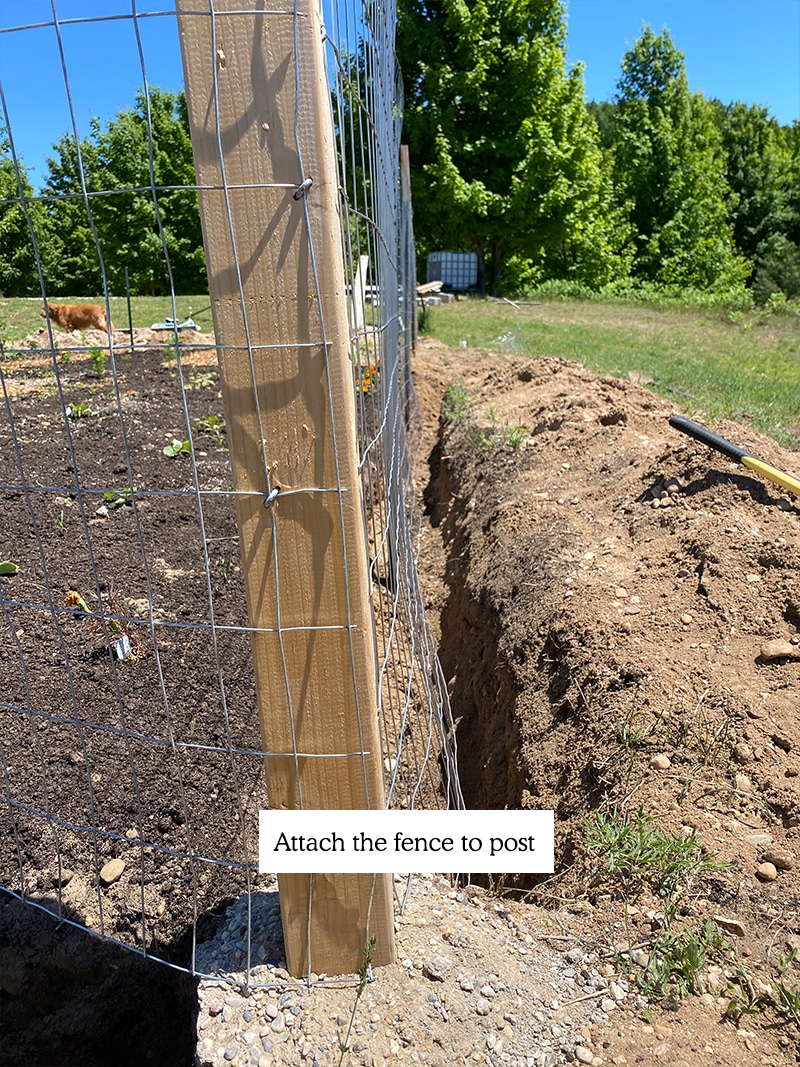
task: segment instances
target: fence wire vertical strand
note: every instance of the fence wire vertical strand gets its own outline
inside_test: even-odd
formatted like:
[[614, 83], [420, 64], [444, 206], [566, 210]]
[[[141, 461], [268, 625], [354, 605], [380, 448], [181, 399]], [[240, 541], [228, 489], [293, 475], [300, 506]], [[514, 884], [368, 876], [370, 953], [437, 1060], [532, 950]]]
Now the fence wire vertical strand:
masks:
[[[0, 504], [14, 519], [6, 551], [24, 562], [22, 573], [0, 588], [4, 620], [0, 655], [13, 669], [13, 690], [0, 709], [5, 724], [1, 804], [10, 823], [6, 846], [0, 850], [0, 884], [17, 895], [154, 958], [189, 970], [269, 981], [251, 957], [255, 896], [265, 883], [256, 873], [251, 846], [255, 810], [266, 798], [256, 781], [264, 755], [252, 695], [252, 666], [229, 658], [252, 633], [241, 603], [241, 577], [226, 571], [224, 585], [214, 570], [215, 538], [229, 538], [235, 495], [219, 461], [205, 459], [195, 422], [200, 410], [192, 385], [194, 352], [216, 346], [214, 337], [187, 342], [178, 329], [180, 298], [171, 261], [171, 209], [155, 168], [160, 145], [151, 104], [142, 17], [157, 14], [162, 26], [175, 25], [175, 12], [144, 12], [130, 0], [129, 25], [142, 80], [147, 178], [140, 188], [102, 188], [83, 157], [82, 126], [64, 33], [105, 32], [111, 18], [66, 20], [51, 0], [52, 21], [77, 167], [73, 184], [27, 196], [14, 150], [15, 104], [1, 99], [18, 186], [15, 196], [0, 202], [0, 212], [13, 201], [25, 212], [42, 300], [57, 300], [58, 278], [42, 261], [30, 203], [52, 212], [74, 197], [83, 205], [85, 231], [96, 252], [103, 303], [109, 320], [116, 297], [108, 276], [118, 252], [103, 234], [104, 202], [125, 192], [149, 199], [166, 287], [176, 376], [169, 404], [190, 445], [188, 458], [155, 466], [143, 451], [142, 414], [150, 404], [128, 359], [141, 360], [155, 384], [166, 385], [164, 341], [149, 335], [132, 338], [126, 357], [113, 336], [101, 343], [110, 357], [110, 378], [95, 387], [105, 396], [102, 414], [77, 425], [69, 413], [86, 379], [79, 365], [98, 342], [64, 334], [48, 319], [36, 341], [49, 357], [55, 393], [21, 392], [25, 338], [0, 354], [6, 425], [0, 425]], [[357, 278], [364, 281], [365, 316], [351, 325], [351, 353], [359, 428], [358, 441], [378, 650], [376, 674], [389, 806], [461, 806], [450, 712], [414, 562], [414, 484], [408, 451], [415, 415], [409, 360], [415, 332], [416, 296], [411, 211], [402, 194], [399, 170], [401, 84], [393, 56], [395, 4], [335, 0], [326, 16], [329, 72], [338, 140], [345, 278], [355, 310]], [[198, 922], [236, 887], [244, 893], [247, 938], [239, 952], [220, 956], [198, 943]], [[71, 473], [66, 481], [34, 461], [29, 412], [60, 427]], [[115, 853], [129, 860], [120, 884], [137, 895], [138, 920], [127, 930], [115, 889], [100, 879], [100, 868]], [[51, 500], [64, 498], [76, 564], [68, 575], [46, 519]], [[103, 425], [119, 445], [119, 473], [91, 466], [86, 444]], [[236, 236], [229, 220], [245, 340], [241, 356], [248, 366], [256, 405], [259, 397]], [[118, 660], [110, 645], [118, 626], [148, 635], [147, 655], [135, 663]], [[190, 957], [176, 958], [170, 942], [153, 938], [174, 912], [173, 929], [186, 920], [191, 932]], [[286, 699], [292, 701], [276, 558], [273, 581]], [[186, 548], [157, 523], [162, 501], [187, 524]], [[108, 602], [107, 582], [123, 558], [131, 576], [118, 607]], [[213, 665], [216, 692], [195, 693], [191, 675], [204, 658]], [[92, 594], [87, 613], [61, 606], [66, 585]], [[167, 920], [156, 919], [153, 886], [185, 886], [169, 898]], [[115, 495], [120, 509], [103, 519], [92, 514], [98, 498]], [[35, 892], [55, 867], [55, 904]], [[29, 737], [29, 786], [22, 787], [22, 736]], [[57, 656], [55, 689], [44, 651], [53, 641]], [[60, 877], [68, 867], [73, 887], [84, 882], [90, 891], [81, 899]], [[145, 683], [150, 705], [145, 714], [137, 697], [137, 676]], [[129, 798], [111, 796], [107, 782], [116, 775]], [[181, 616], [182, 589], [191, 594], [194, 616]], [[48, 829], [50, 848], [34, 846], [38, 825]], [[270, 462], [262, 447], [263, 479], [271, 491]], [[206, 0], [213, 35], [222, 15]], [[74, 755], [74, 771], [62, 776], [54, 769]], [[103, 646], [86, 656], [90, 631]], [[215, 836], [227, 815], [227, 845]], [[277, 547], [275, 512], [265, 514]], [[187, 558], [198, 538], [200, 566]], [[23, 635], [29, 630], [43, 635], [36, 644]], [[302, 182], [303, 143], [296, 142]], [[216, 44], [207, 59], [216, 74]], [[200, 782], [216, 799], [208, 807]], [[223, 179], [222, 196], [237, 195]], [[297, 739], [291, 752], [299, 776]], [[14, 33], [36, 32], [20, 23]], [[321, 341], [327, 359], [324, 318]]]

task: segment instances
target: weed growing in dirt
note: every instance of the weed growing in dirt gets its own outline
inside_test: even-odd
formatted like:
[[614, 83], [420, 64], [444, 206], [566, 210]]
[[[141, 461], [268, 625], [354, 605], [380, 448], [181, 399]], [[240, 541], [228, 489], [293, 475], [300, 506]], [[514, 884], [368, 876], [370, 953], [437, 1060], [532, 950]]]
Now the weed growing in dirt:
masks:
[[707, 964], [730, 945], [708, 919], [698, 934], [687, 928], [679, 930], [669, 929], [659, 932], [650, 947], [649, 960], [644, 972], [637, 977], [637, 983], [642, 991], [654, 1000], [662, 1000], [669, 989], [673, 989], [681, 996], [702, 992], [701, 975]]
[[175, 458], [182, 455], [190, 455], [192, 450], [190, 440], [180, 440], [174, 437], [171, 443], [165, 446], [162, 450], [163, 454], [171, 458]]
[[614, 811], [609, 814], [598, 812], [587, 823], [587, 849], [600, 855], [612, 883], [620, 884], [624, 900], [631, 903], [638, 899], [647, 886], [663, 900], [668, 924], [673, 921], [681, 894], [694, 877], [706, 873], [728, 870], [730, 865], [719, 862], [701, 848], [694, 831], [688, 836], [667, 833], [657, 826], [652, 818], [640, 811], [633, 815]]
[[64, 536], [65, 529], [64, 511], [62, 507], [58, 513], [54, 513], [51, 517], [51, 521], [55, 534], [60, 537]]
[[469, 400], [464, 381], [460, 379], [447, 386], [441, 404], [441, 417], [447, 423], [457, 426], [464, 424], [467, 420], [469, 407]]
[[337, 1067], [341, 1067], [348, 1048], [348, 1043], [354, 1022], [359, 1002], [368, 982], [369, 969], [372, 961], [377, 940], [376, 935], [371, 935], [365, 949], [361, 965], [358, 972], [359, 982], [356, 991], [355, 1000], [351, 1012], [350, 1018], [345, 1036], [339, 1039], [340, 1058]]
[[800, 1030], [800, 984], [788, 982], [783, 975], [798, 956], [795, 949], [786, 955], [781, 955], [776, 962], [770, 961], [770, 982], [758, 981], [758, 988], [742, 963], [738, 965], [734, 973], [729, 977], [726, 993], [730, 999], [725, 1015], [737, 1023], [745, 1015], [753, 1015], [768, 1011], [774, 1012]]

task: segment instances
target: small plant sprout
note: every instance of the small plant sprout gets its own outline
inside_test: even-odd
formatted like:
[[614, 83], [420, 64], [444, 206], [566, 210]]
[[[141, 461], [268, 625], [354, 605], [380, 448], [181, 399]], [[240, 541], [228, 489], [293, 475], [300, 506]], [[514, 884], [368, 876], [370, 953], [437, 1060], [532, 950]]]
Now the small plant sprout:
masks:
[[91, 630], [97, 639], [100, 646], [107, 645], [119, 660], [138, 659], [144, 654], [144, 645], [131, 624], [131, 620], [124, 615], [125, 607], [121, 593], [113, 582], [109, 582], [101, 600], [101, 615], [93, 620]]
[[213, 373], [203, 372], [196, 372], [191, 374], [185, 385], [186, 390], [198, 390], [208, 388], [213, 388], [216, 384], [217, 379]]
[[97, 378], [101, 378], [105, 375], [106, 356], [103, 350], [99, 348], [92, 348], [90, 354], [93, 372]]
[[173, 437], [172, 441], [162, 449], [163, 454], [171, 458], [175, 458], [182, 455], [187, 455], [191, 454], [191, 442], [188, 440], [180, 440]]
[[115, 509], [125, 506], [132, 506], [133, 502], [133, 495], [136, 491], [135, 485], [133, 488], [125, 487], [108, 491], [103, 494], [104, 500], [108, 503]]
[[373, 958], [377, 939], [375, 935], [371, 935], [365, 947], [362, 962], [358, 974], [359, 979], [347, 1029], [345, 1036], [338, 1041], [340, 1056], [337, 1067], [341, 1067], [348, 1049], [348, 1044], [360, 999], [364, 992], [368, 983], [371, 963]]
[[224, 444], [226, 429], [226, 422], [224, 418], [211, 414], [207, 418], [199, 420], [194, 423], [194, 428], [197, 432], [205, 435], [211, 437], [215, 444], [222, 447]]
[[75, 420], [86, 418], [96, 415], [96, 413], [88, 403], [69, 404], [66, 408], [66, 413], [68, 418]]
[[17, 574], [18, 570], [18, 566], [11, 561], [7, 560], [3, 561], [0, 561], [0, 576], [12, 576]]

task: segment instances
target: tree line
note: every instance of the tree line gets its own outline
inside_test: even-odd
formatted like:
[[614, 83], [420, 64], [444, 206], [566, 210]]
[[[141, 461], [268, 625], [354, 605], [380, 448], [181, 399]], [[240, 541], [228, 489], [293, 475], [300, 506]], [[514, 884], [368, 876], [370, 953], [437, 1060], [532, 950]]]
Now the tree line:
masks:
[[551, 281], [567, 281], [593, 289], [642, 287], [729, 292], [749, 286], [760, 301], [779, 291], [787, 297], [800, 297], [800, 123], [781, 127], [764, 107], [739, 103], [726, 105], [689, 90], [684, 58], [665, 29], [660, 35], [647, 26], [622, 59], [615, 100], [601, 104], [585, 102], [582, 65], [566, 69], [566, 8], [560, 0], [399, 0], [397, 52], [405, 87], [404, 139], [409, 143], [417, 253], [438, 249], [477, 252], [481, 287], [511, 294]]
[[[514, 295], [554, 281], [591, 289], [655, 288], [726, 293], [749, 289], [760, 303], [777, 293], [800, 298], [800, 122], [782, 127], [763, 106], [710, 100], [689, 90], [684, 58], [665, 29], [658, 35], [648, 26], [623, 57], [614, 101], [586, 103], [581, 65], [566, 68], [566, 11], [563, 0], [399, 0], [397, 54], [404, 81], [404, 141], [409, 145], [418, 262], [433, 250], [477, 252], [480, 289]], [[151, 88], [103, 128], [96, 118], [79, 150], [68, 133], [56, 143], [39, 197], [22, 205], [18, 198], [34, 196], [24, 168], [14, 168], [7, 143], [0, 142], [0, 293], [10, 296], [40, 293], [39, 266], [48, 292], [100, 293], [106, 277], [111, 294], [124, 294], [126, 269], [132, 293], [156, 295], [205, 291], [207, 285], [185, 96]]]
[[101, 294], [105, 275], [111, 295], [123, 295], [126, 290], [126, 271], [132, 293], [140, 295], [195, 294], [208, 290], [198, 204], [185, 95], [151, 88], [147, 94], [140, 89], [133, 108], [121, 111], [104, 127], [93, 117], [90, 135], [77, 146], [72, 134], [65, 134], [55, 145], [39, 197], [22, 205], [18, 198], [35, 196], [23, 165], [15, 169], [7, 141], [0, 143], [0, 291], [6, 296], [34, 295], [40, 292], [39, 266], [48, 292], [63, 294]]

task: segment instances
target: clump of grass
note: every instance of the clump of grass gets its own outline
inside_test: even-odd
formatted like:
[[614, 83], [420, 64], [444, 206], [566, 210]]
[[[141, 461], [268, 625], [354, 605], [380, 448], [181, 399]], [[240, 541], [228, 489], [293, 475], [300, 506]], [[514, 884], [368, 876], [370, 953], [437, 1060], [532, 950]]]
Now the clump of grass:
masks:
[[698, 875], [729, 870], [729, 865], [721, 863], [701, 847], [693, 830], [688, 836], [669, 833], [658, 827], [653, 818], [640, 811], [633, 815], [614, 811], [608, 814], [598, 812], [587, 823], [587, 845], [589, 852], [598, 854], [612, 883], [618, 884], [626, 901], [634, 903], [648, 887], [663, 900], [668, 921], [673, 921], [682, 892]]
[[469, 399], [463, 379], [458, 379], [450, 384], [445, 391], [441, 405], [441, 417], [444, 422], [457, 426], [464, 424], [467, 420], [469, 411]]

